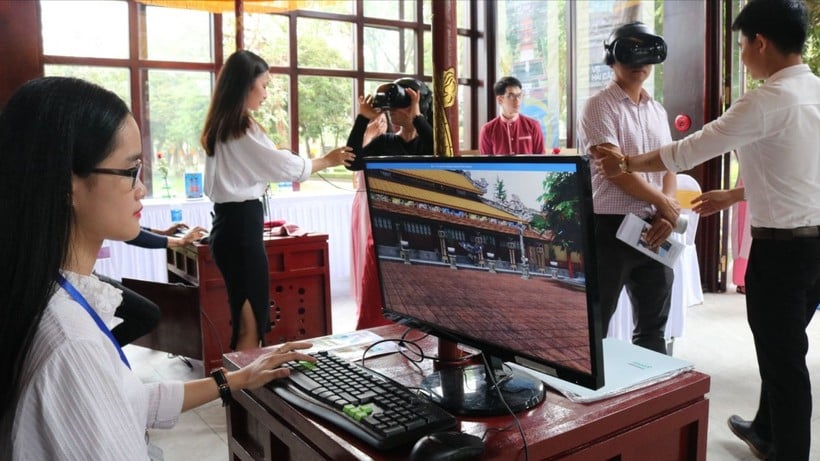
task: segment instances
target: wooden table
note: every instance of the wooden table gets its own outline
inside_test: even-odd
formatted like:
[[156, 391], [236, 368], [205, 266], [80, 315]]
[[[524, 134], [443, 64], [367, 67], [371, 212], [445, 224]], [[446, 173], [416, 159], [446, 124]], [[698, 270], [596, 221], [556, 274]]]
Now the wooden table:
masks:
[[[611, 460], [628, 461], [705, 460], [708, 418], [708, 401], [705, 397], [711, 383], [707, 375], [692, 371], [640, 390], [590, 404], [573, 403], [555, 392], [548, 391], [546, 402], [518, 415], [526, 437], [530, 460], [574, 460], [578, 461]], [[264, 387], [256, 390], [234, 393], [234, 402], [227, 409], [230, 460], [407, 460], [411, 446], [384, 452], [374, 450], [330, 425], [306, 415]], [[524, 460], [523, 443], [517, 428], [500, 432], [488, 432], [486, 439], [485, 460]], [[399, 354], [367, 359], [366, 365], [406, 385], [417, 385], [423, 376]], [[514, 422], [511, 416], [460, 418], [460, 431], [482, 436], [488, 429], [506, 427]], [[229, 353], [224, 356], [225, 366], [231, 369], [246, 365], [266, 349]], [[375, 333], [385, 338], [398, 338], [404, 330], [402, 326], [393, 325], [371, 329]], [[437, 339], [429, 336], [420, 342], [426, 353], [436, 353]], [[428, 359], [422, 365], [425, 375], [433, 370]]]
[[[162, 318], [157, 329], [137, 340], [134, 344], [191, 358], [203, 360], [204, 373], [222, 365], [222, 354], [228, 352], [231, 332], [230, 315], [224, 281], [212, 258], [209, 246], [196, 243], [187, 247], [167, 249], [168, 277], [170, 284], [124, 279], [123, 284], [157, 303], [162, 310]], [[265, 237], [264, 241], [269, 265], [271, 309], [270, 316], [271, 329], [266, 335], [267, 345], [331, 334], [332, 327], [327, 234], [310, 234], [302, 237]]]

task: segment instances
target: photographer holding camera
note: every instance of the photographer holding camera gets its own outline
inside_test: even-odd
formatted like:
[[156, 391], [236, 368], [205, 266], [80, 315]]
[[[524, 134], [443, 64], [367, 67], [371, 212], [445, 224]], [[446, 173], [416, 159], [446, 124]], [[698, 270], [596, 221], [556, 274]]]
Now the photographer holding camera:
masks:
[[[347, 145], [353, 149], [356, 159], [348, 169], [360, 171], [363, 167], [363, 157], [377, 155], [433, 155], [432, 104], [432, 91], [422, 82], [409, 78], [403, 78], [378, 87], [375, 95], [359, 96], [359, 112], [348, 138]], [[388, 119], [388, 131], [376, 137], [367, 145], [363, 147], [363, 138], [369, 122], [385, 112]], [[399, 127], [397, 132], [391, 132], [394, 126]]]
[[[374, 95], [359, 96], [359, 112], [346, 144], [352, 148], [356, 158], [349, 169], [360, 171], [363, 167], [363, 158], [367, 156], [388, 155], [433, 155], [432, 106], [432, 95], [430, 89], [422, 82], [408, 78], [402, 78], [393, 82], [379, 86]], [[363, 174], [357, 171], [355, 175], [356, 193], [353, 200], [351, 222], [352, 245], [351, 272], [352, 289], [357, 307], [357, 330], [391, 323], [382, 317], [380, 309], [381, 299], [373, 242], [369, 224], [369, 219]], [[365, 140], [368, 126], [381, 117], [386, 118], [385, 131]], [[371, 126], [371, 130], [382, 130], [382, 126]], [[397, 125], [399, 132], [392, 132]]]

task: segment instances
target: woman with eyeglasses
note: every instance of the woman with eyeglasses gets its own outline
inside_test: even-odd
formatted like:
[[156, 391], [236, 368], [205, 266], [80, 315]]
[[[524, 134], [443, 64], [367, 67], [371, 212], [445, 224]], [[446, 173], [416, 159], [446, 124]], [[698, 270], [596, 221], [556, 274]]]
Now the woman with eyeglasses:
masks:
[[244, 350], [258, 347], [265, 342], [265, 335], [270, 329], [270, 303], [268, 262], [263, 240], [263, 206], [260, 200], [270, 182], [294, 181], [305, 182], [314, 171], [352, 162], [354, 157], [349, 147], [336, 148], [320, 158], [308, 159], [277, 148], [260, 124], [253, 118], [251, 111], [259, 110], [267, 95], [267, 86], [270, 80], [269, 65], [261, 58], [248, 50], [241, 50], [232, 54], [226, 61], [218, 77], [200, 142], [206, 153], [204, 192], [214, 203], [214, 216], [210, 239], [210, 248], [216, 264], [225, 282], [231, 317], [232, 333], [229, 347], [234, 350]]
[[122, 299], [119, 290], [97, 279], [91, 272], [104, 239], [128, 241], [138, 235], [145, 187], [139, 179], [142, 145], [139, 129], [124, 102], [110, 91], [76, 78], [50, 77], [29, 81], [14, 93], [0, 115], [0, 209], [6, 218], [0, 230], [0, 262], [0, 361], [7, 371], [0, 383], [0, 460], [84, 459], [148, 460], [147, 428], [172, 428], [182, 412], [220, 397], [228, 403], [232, 390], [257, 387], [290, 373], [278, 366], [293, 360], [314, 360], [296, 350], [309, 347], [307, 343], [286, 344], [242, 369], [231, 372], [216, 370], [211, 378], [182, 382], [157, 382], [145, 384], [131, 370], [130, 362], [110, 331], [115, 309]]

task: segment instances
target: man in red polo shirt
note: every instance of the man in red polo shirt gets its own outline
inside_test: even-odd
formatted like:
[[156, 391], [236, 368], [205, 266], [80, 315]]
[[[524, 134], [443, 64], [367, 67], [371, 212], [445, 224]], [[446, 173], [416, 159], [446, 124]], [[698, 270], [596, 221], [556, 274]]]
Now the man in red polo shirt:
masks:
[[507, 76], [498, 81], [494, 87], [497, 102], [501, 107], [501, 114], [484, 125], [480, 132], [479, 153], [485, 155], [543, 154], [545, 152], [542, 131], [539, 122], [532, 118], [519, 114], [523, 95], [521, 83], [516, 77]]

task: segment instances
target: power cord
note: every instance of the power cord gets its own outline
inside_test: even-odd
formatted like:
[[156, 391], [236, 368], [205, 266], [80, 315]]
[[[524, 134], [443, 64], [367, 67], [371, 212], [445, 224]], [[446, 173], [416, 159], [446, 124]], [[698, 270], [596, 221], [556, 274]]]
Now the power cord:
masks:
[[[319, 172], [318, 171], [314, 173], [314, 174], [330, 185], [338, 189], [349, 192], [357, 192], [353, 189], [350, 189], [338, 186], [338, 185], [332, 182], [324, 176]], [[281, 149], [287, 151], [294, 155], [298, 156], [300, 155], [296, 152], [290, 149]], [[266, 195], [267, 193], [267, 188], [266, 190]]]
[[[514, 421], [514, 425], [517, 427], [522, 439], [524, 455], [525, 461], [529, 460], [528, 451], [528, 446], [524, 431], [519, 419], [518, 418], [509, 406], [504, 398], [503, 393], [501, 392], [499, 384], [487, 360], [486, 356], [482, 353], [481, 356], [486, 371], [489, 375], [491, 381], [501, 401], [512, 417]], [[497, 430], [500, 431], [504, 431], [509, 429], [513, 425], [508, 425], [507, 427]]]
[[[510, 370], [510, 375], [500, 382], [496, 378], [495, 374], [489, 364], [486, 356], [482, 353], [468, 355], [456, 360], [442, 360], [437, 357], [425, 355], [418, 341], [425, 339], [429, 334], [425, 333], [419, 338], [408, 340], [407, 337], [414, 328], [407, 328], [399, 338], [384, 339], [373, 343], [364, 349], [359, 365], [387, 378], [384, 374], [365, 366], [366, 353], [378, 344], [394, 342], [407, 348], [398, 352], [418, 369], [419, 373], [425, 373], [419, 365], [424, 359], [436, 360], [445, 364], [457, 364], [469, 361], [480, 355], [493, 387], [496, 391], [500, 400], [513, 419], [513, 423], [500, 428], [488, 428], [481, 437], [483, 441], [489, 432], [504, 432], [516, 426], [523, 442], [524, 461], [529, 461], [529, 448], [523, 428], [518, 417], [505, 400], [500, 388], [502, 383], [512, 378], [514, 371]], [[429, 397], [423, 388], [415, 387], [407, 387], [416, 391], [417, 395]], [[411, 353], [415, 356], [410, 356], [410, 349], [414, 349]]]
[[319, 172], [315, 172], [314, 174], [330, 185], [340, 190], [348, 192], [358, 192], [355, 189], [342, 187], [332, 182], [327, 178], [324, 176]]

